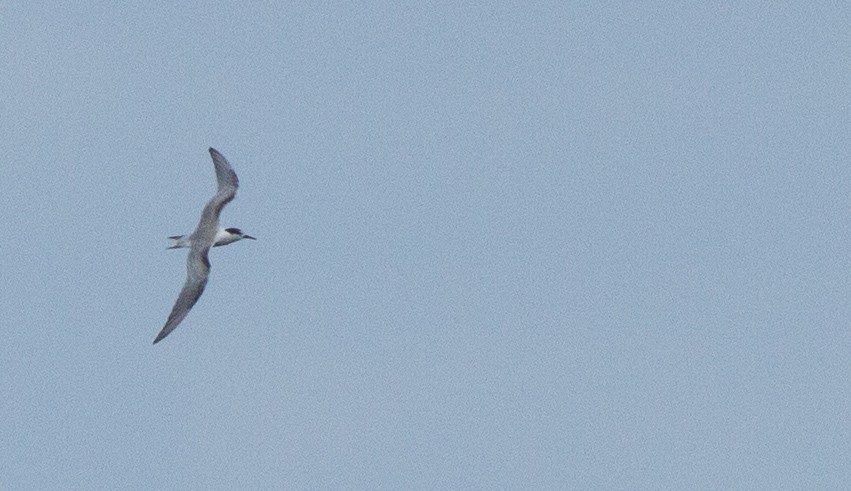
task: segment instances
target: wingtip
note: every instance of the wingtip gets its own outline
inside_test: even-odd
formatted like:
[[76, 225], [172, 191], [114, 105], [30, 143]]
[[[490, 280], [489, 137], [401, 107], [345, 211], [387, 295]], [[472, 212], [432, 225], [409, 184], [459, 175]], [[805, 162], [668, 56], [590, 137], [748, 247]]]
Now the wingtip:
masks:
[[170, 333], [167, 333], [163, 330], [157, 335], [152, 344], [155, 345], [167, 336]]

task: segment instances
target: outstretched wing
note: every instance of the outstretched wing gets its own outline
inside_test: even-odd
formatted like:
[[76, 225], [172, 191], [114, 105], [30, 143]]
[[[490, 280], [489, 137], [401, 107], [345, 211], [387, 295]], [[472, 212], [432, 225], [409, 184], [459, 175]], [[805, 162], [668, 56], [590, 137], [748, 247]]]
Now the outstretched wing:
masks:
[[171, 333], [184, 319], [203, 293], [209, 276], [210, 265], [207, 254], [209, 250], [209, 246], [205, 248], [192, 248], [187, 258], [187, 279], [164, 326], [155, 339], [153, 344], [157, 343]]
[[238, 186], [238, 180], [237, 175], [224, 156], [211, 147], [209, 151], [213, 161], [216, 174], [218, 188], [216, 193], [205, 206], [201, 216], [196, 234], [203, 234], [202, 242], [208, 240], [212, 241], [218, 228], [219, 218], [220, 213], [224, 206], [235, 198]]
[[238, 187], [238, 179], [233, 169], [225, 157], [211, 146], [209, 152], [212, 158], [214, 164], [219, 192], [225, 189], [231, 189], [235, 192]]

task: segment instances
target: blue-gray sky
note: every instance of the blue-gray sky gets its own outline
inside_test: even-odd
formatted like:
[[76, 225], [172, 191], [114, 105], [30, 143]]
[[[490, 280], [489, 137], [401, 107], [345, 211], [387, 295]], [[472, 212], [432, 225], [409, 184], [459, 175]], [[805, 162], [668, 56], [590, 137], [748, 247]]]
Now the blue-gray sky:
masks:
[[[305, 488], [829, 489], [851, 487], [851, 332], [849, 328], [851, 181], [851, 11], [843, 4], [793, 2], [589, 3], [327, 3], [67, 4], [13, 2], [0, 6], [0, 89], [2, 328], [0, 358], [0, 486], [6, 489]], [[213, 250], [208, 290], [181, 326], [161, 344], [151, 346], [184, 280], [185, 251], [165, 251], [167, 235], [191, 232], [215, 185], [208, 145], [228, 156], [243, 186], [222, 220], [259, 238]]]

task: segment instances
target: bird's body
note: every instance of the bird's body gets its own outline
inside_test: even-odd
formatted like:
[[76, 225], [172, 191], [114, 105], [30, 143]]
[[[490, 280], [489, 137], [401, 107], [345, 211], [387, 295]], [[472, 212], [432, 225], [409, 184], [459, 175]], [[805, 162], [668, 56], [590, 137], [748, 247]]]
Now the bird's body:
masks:
[[[245, 234], [238, 228], [226, 228], [219, 227], [214, 240], [213, 247], [224, 246], [244, 238], [249, 239], [253, 239], [255, 238]], [[181, 235], [179, 236], [170, 236], [168, 239], [172, 241], [172, 245], [167, 249], [188, 248], [191, 246], [191, 236]]]
[[238, 186], [238, 178], [227, 160], [214, 148], [209, 149], [214, 164], [218, 187], [217, 192], [204, 208], [198, 226], [189, 236], [173, 236], [169, 238], [173, 241], [171, 248], [189, 247], [187, 261], [187, 279], [164, 326], [155, 339], [154, 344], [160, 341], [173, 331], [185, 317], [203, 293], [209, 276], [210, 264], [208, 256], [209, 249], [214, 246], [226, 245], [244, 238], [255, 239], [234, 228], [223, 229], [219, 225], [219, 216], [224, 206], [234, 199]]

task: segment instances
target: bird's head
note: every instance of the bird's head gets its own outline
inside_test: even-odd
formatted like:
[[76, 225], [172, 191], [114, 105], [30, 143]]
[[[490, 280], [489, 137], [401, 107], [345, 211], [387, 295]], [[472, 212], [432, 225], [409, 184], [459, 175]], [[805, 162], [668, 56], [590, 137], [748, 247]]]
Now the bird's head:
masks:
[[239, 228], [226, 228], [225, 231], [229, 233], [229, 234], [239, 238], [237, 238], [233, 240], [246, 239], [256, 240], [255, 238], [242, 232]]

